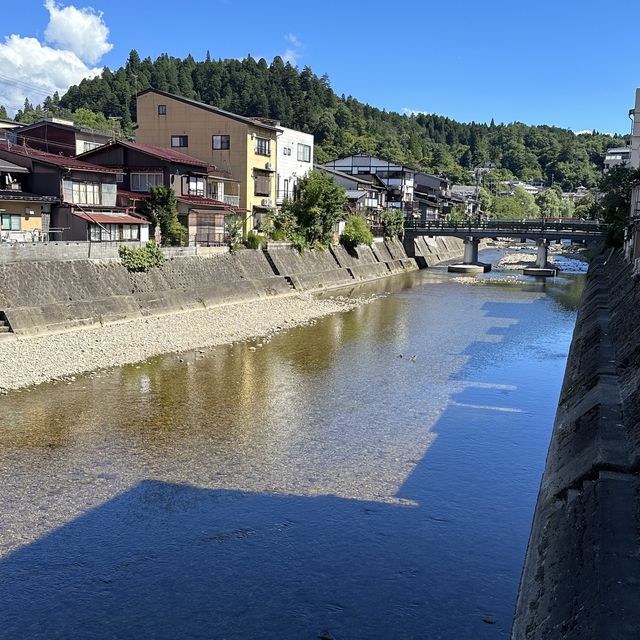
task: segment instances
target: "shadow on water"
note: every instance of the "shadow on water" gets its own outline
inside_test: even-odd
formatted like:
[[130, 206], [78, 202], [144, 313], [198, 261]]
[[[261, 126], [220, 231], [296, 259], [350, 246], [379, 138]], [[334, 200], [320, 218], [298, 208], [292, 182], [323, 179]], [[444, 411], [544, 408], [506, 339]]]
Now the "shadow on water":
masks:
[[[482, 306], [485, 317], [497, 320], [478, 342], [465, 342], [463, 366], [444, 380], [455, 385], [431, 431], [426, 453], [404, 461], [408, 472], [395, 498], [378, 500], [206, 488], [147, 479], [6, 557], [0, 564], [0, 638], [128, 639], [139, 638], [350, 638], [507, 638], [536, 493], [555, 408], [553, 399], [545, 411], [536, 410], [539, 393], [558, 397], [562, 369], [556, 367], [533, 395], [520, 357], [511, 366], [500, 360], [537, 341], [540, 326], [526, 320], [536, 316], [544, 301], [536, 299], [517, 304], [487, 302]], [[221, 358], [214, 366], [224, 379], [238, 379], [236, 388], [223, 390], [198, 378], [211, 375], [211, 369], [170, 367], [171, 385], [163, 384], [162, 361], [121, 371], [126, 384], [146, 387], [148, 399], [133, 411], [132, 422], [119, 427], [124, 431], [138, 430], [152, 440], [155, 423], [175, 430], [187, 407], [210, 412], [222, 393], [231, 395], [238, 411], [237, 426], [250, 416], [255, 398], [267, 393], [268, 364], [251, 358]], [[395, 311], [376, 318], [376, 304], [322, 322], [312, 330], [328, 332], [322, 344], [335, 344], [326, 353], [312, 355], [313, 348], [283, 340], [278, 346], [279, 365], [315, 375], [351, 348], [363, 331], [374, 332], [394, 353], [393, 329], [406, 305], [399, 298]], [[420, 422], [421, 399], [436, 390], [407, 388], [403, 410]], [[432, 366], [416, 338], [419, 368]]]

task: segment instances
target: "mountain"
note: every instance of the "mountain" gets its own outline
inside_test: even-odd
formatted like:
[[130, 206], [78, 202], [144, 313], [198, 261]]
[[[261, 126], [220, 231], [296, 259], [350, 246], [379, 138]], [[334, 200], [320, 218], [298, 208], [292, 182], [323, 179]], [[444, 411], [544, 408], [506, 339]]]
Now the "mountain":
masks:
[[[338, 96], [332, 89], [327, 76], [317, 77], [309, 67], [299, 70], [277, 57], [269, 64], [263, 59], [212, 59], [210, 55], [198, 62], [190, 55], [182, 59], [163, 54], [153, 61], [149, 58], [142, 60], [134, 49], [123, 66], [115, 71], [105, 68], [101, 75], [72, 87], [61, 97], [47, 98], [39, 113], [82, 114], [84, 121], [92, 111], [97, 123], [107, 123], [110, 116], [119, 118], [125, 134], [133, 136], [136, 116], [136, 92], [152, 87], [202, 101], [242, 115], [276, 118], [285, 126], [313, 133], [316, 141], [316, 160], [322, 162], [344, 155], [360, 152], [381, 156], [430, 172], [444, 175], [459, 183], [473, 181], [473, 168], [495, 163], [497, 178], [541, 179], [547, 184], [556, 183], [566, 190], [574, 190], [578, 185], [594, 186], [603, 166], [603, 157], [607, 148], [624, 144], [624, 138], [595, 132], [576, 134], [569, 130], [551, 126], [531, 126], [520, 123], [500, 124], [461, 123], [438, 115], [404, 115], [375, 108], [350, 96]], [[16, 116], [21, 119], [34, 119], [28, 103]]]

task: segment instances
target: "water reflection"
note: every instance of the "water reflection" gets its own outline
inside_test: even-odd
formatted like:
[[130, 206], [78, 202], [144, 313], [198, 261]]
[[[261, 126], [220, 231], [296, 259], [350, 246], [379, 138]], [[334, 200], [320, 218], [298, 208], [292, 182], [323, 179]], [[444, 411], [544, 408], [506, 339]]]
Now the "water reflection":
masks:
[[[286, 332], [252, 352], [246, 343], [183, 355], [173, 355], [0, 399], [6, 427], [0, 430], [0, 537], [3, 611], [0, 616], [0, 637], [130, 638], [137, 637], [316, 637], [327, 630], [333, 637], [478, 638], [507, 637], [520, 569], [573, 324], [572, 302], [577, 297], [555, 286], [461, 286], [445, 272], [434, 270], [360, 287], [351, 294], [393, 293], [354, 311]], [[91, 625], [98, 618], [110, 626]]]

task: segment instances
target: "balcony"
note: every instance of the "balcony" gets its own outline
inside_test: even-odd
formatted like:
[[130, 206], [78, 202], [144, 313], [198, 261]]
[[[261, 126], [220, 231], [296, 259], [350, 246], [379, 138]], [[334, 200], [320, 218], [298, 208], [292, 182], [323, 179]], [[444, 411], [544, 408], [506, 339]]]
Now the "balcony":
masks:
[[239, 207], [240, 203], [240, 196], [238, 195], [223, 195], [223, 202], [228, 205], [231, 206], [235, 207]]

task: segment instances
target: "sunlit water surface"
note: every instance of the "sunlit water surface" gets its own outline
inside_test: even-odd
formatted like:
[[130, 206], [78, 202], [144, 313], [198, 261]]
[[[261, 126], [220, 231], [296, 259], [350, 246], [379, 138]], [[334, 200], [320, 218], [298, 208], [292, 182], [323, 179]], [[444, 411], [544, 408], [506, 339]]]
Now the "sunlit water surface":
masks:
[[356, 296], [389, 294], [353, 311], [285, 332], [253, 352], [246, 343], [180, 356], [173, 355], [0, 398], [0, 638], [128, 639], [141, 638], [444, 639], [507, 638], [535, 501], [551, 431], [582, 283], [581, 276], [504, 283], [496, 273], [487, 275], [483, 286], [464, 284], [439, 268], [338, 292]]

